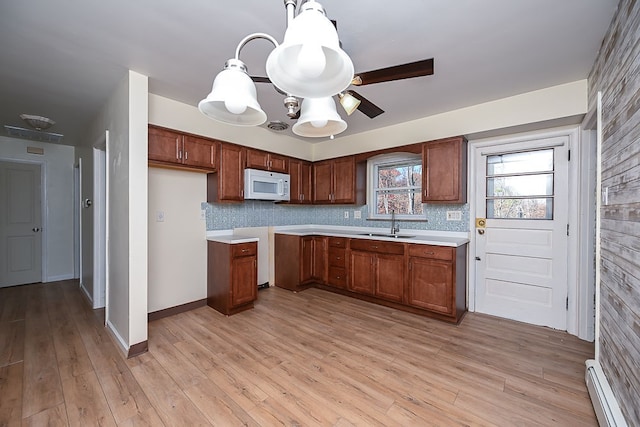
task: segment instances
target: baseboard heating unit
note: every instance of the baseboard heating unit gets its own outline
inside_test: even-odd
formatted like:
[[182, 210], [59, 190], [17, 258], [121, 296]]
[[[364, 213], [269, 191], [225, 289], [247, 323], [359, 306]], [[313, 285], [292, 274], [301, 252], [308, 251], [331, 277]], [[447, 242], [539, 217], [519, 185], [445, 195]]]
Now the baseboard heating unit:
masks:
[[588, 391], [600, 426], [617, 427], [627, 427], [627, 424], [606, 378], [599, 362], [591, 359], [586, 361], [586, 368], [585, 379]]

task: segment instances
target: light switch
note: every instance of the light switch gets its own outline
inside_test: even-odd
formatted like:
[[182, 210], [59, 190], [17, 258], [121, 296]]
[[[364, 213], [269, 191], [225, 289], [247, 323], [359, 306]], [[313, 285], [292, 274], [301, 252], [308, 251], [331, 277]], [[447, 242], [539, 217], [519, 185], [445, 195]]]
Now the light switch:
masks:
[[157, 211], [156, 214], [156, 222], [164, 222], [165, 216], [165, 215], [164, 211]]

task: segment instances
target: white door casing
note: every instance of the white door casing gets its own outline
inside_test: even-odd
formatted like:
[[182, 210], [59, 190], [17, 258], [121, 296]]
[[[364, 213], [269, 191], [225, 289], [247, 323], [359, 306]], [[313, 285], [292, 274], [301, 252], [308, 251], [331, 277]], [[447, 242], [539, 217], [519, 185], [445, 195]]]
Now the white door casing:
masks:
[[41, 165], [36, 164], [0, 161], [0, 287], [39, 282], [42, 282], [42, 250]]
[[507, 219], [487, 219], [484, 231], [473, 230], [475, 242], [475, 256], [470, 258], [475, 268], [475, 310], [481, 312], [524, 322], [566, 330], [567, 324], [567, 234], [566, 229], [568, 222], [568, 154], [569, 142], [567, 136], [558, 136], [482, 147], [474, 150], [475, 180], [475, 217], [486, 217], [486, 156], [491, 155], [537, 150], [547, 147], [554, 149], [554, 197], [553, 220]]

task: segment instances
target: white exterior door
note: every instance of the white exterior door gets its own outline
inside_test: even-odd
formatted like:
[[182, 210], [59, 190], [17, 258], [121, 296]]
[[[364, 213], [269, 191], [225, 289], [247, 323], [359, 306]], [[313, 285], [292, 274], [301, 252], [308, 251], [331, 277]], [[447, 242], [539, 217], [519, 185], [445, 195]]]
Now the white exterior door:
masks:
[[0, 287], [39, 282], [42, 282], [42, 249], [41, 174], [40, 165], [0, 161]]
[[565, 330], [567, 326], [567, 243], [568, 211], [568, 137], [562, 136], [494, 146], [477, 147], [475, 153], [476, 175], [475, 179], [476, 211], [476, 252], [475, 256], [476, 280], [476, 311], [524, 322]]

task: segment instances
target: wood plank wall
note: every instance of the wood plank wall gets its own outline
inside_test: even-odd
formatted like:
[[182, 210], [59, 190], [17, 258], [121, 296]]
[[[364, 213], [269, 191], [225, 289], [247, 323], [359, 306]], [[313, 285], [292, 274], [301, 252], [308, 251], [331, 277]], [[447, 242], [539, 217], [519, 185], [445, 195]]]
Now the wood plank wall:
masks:
[[621, 0], [589, 78], [589, 102], [595, 101], [598, 91], [602, 91], [603, 109], [602, 186], [608, 188], [609, 203], [601, 208], [601, 320], [600, 327], [601, 363], [624, 415], [629, 425], [640, 425], [640, 326], [640, 2], [633, 0]]

